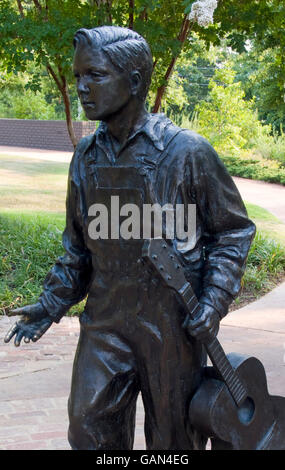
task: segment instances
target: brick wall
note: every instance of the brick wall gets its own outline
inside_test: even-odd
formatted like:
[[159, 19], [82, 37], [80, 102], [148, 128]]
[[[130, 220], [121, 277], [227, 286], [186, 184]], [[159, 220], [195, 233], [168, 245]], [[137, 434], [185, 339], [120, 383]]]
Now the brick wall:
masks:
[[[73, 151], [73, 147], [67, 130], [66, 121], [48, 121], [32, 120], [10, 119], [0, 119], [0, 145], [7, 146], [14, 146], [23, 147], [68, 151]], [[89, 121], [73, 122], [76, 137], [79, 139], [94, 132], [95, 128], [95, 122]]]

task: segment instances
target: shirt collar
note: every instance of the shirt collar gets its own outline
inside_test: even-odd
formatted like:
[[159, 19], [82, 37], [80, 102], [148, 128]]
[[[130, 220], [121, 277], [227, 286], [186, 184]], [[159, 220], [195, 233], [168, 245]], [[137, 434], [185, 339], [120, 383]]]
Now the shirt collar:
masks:
[[[139, 134], [143, 134], [147, 136], [156, 148], [161, 151], [164, 149], [164, 133], [165, 129], [171, 122], [165, 115], [161, 113], [162, 114], [149, 114], [147, 119], [140, 129], [138, 129], [128, 138], [127, 143], [129, 143], [133, 138]], [[106, 142], [106, 135], [108, 131], [106, 123], [101, 122], [98, 129], [94, 135], [90, 145], [96, 140], [99, 145]]]

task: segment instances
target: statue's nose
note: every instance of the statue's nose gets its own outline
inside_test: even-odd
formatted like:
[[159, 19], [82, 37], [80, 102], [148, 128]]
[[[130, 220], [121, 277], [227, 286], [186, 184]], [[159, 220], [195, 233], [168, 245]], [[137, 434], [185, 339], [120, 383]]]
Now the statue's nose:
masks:
[[79, 79], [77, 83], [77, 89], [79, 93], [84, 93], [89, 92], [89, 88], [87, 82], [87, 80], [83, 77]]

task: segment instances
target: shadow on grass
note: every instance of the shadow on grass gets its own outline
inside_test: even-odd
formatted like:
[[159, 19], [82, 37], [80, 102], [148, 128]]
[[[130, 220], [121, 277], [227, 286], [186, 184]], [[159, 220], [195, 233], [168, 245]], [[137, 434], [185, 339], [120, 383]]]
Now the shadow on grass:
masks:
[[67, 175], [68, 171], [69, 165], [68, 163], [59, 162], [41, 161], [34, 159], [24, 160], [23, 158], [11, 156], [12, 157], [4, 157], [0, 156], [0, 164], [2, 169], [15, 173], [15, 177], [19, 178], [20, 175], [29, 176], [34, 176], [46, 174], [47, 175]]

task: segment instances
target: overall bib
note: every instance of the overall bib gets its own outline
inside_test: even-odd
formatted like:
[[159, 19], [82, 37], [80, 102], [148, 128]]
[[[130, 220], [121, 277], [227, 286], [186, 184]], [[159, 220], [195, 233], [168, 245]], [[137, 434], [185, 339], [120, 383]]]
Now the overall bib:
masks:
[[[96, 240], [89, 238], [86, 223], [85, 240], [92, 255], [94, 272], [85, 310], [80, 319], [80, 336], [74, 363], [71, 394], [69, 400], [69, 441], [72, 449], [99, 450], [129, 450], [133, 447], [137, 393], [141, 392], [145, 410], [145, 433], [147, 449], [183, 450], [204, 448], [204, 439], [192, 429], [188, 416], [188, 408], [191, 397], [201, 382], [202, 367], [205, 357], [201, 344], [187, 337], [182, 327], [184, 316], [173, 293], [141, 261], [142, 239], [119, 239]], [[148, 176], [149, 169], [138, 159], [131, 161], [118, 160], [113, 164], [97, 161], [93, 168], [94, 182], [87, 190], [86, 197], [88, 207], [95, 203], [104, 204], [108, 209], [109, 217], [111, 210], [111, 196], [119, 196], [120, 205], [134, 203], [142, 211], [143, 203], [154, 203]]]

